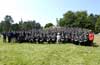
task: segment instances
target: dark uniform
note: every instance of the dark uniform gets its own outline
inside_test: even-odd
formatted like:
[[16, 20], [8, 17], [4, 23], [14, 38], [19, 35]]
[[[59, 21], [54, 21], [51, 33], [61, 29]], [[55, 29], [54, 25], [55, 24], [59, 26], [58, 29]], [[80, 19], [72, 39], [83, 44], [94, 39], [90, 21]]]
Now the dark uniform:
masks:
[[12, 32], [8, 32], [7, 34], [8, 38], [8, 41], [10, 44], [12, 36]]
[[2, 33], [3, 37], [3, 42], [6, 42], [7, 35], [6, 32], [4, 32]]

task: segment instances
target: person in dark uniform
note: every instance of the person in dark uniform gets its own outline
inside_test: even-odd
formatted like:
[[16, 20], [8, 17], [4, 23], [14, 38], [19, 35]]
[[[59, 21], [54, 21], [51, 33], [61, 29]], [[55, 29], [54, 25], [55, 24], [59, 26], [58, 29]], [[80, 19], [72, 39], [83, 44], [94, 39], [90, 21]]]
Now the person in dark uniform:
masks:
[[46, 42], [50, 43], [51, 40], [50, 35], [48, 32], [46, 35]]
[[52, 33], [51, 38], [51, 42], [54, 43], [56, 42], [56, 33]]
[[3, 42], [6, 42], [7, 35], [6, 32], [4, 32], [2, 33], [3, 37]]
[[8, 42], [10, 43], [11, 42], [12, 32], [8, 32], [8, 36], [7, 34], [8, 38]]
[[65, 42], [65, 37], [64, 33], [61, 33], [61, 42], [65, 43], [63, 42]]

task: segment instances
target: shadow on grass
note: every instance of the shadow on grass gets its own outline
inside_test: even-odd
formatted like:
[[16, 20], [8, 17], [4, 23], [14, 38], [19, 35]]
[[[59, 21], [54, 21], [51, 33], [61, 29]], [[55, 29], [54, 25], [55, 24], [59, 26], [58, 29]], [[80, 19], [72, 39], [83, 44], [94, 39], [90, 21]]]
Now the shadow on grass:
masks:
[[96, 44], [98, 43], [93, 43], [93, 47], [98, 47], [100, 46]]
[[89, 43], [92, 45], [83, 45], [81, 46], [93, 47], [98, 47], [100, 46], [96, 44], [98, 43], [91, 43], [93, 44]]
[[99, 45], [98, 44], [94, 42], [95, 43], [77, 43], [79, 44], [72, 43], [78, 46], [82, 46], [91, 47], [99, 47]]

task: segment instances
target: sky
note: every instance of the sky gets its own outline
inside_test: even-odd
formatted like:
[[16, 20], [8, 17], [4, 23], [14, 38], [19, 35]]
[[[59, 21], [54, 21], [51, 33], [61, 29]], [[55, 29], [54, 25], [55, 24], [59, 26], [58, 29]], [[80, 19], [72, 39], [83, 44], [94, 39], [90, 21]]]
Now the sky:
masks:
[[43, 27], [46, 23], [50, 23], [50, 22], [54, 24], [55, 26], [56, 24], [56, 18], [60, 18], [63, 17], [63, 14], [68, 11], [70, 10], [75, 12], [78, 11], [87, 11], [89, 13], [100, 14], [100, 0], [0, 0], [0, 21], [4, 20], [5, 15], [11, 15], [15, 23], [18, 23], [21, 19], [22, 17], [23, 21], [32, 20], [36, 20], [36, 22], [39, 22]]

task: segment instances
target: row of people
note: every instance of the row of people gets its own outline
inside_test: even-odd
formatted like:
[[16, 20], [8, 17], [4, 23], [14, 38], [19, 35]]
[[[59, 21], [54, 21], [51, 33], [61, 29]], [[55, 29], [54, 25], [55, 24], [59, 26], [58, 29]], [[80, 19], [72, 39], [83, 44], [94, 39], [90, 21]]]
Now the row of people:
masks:
[[[35, 29], [27, 31], [20, 31], [6, 32], [1, 33], [3, 34], [3, 39], [5, 43], [6, 39], [7, 38], [8, 38], [8, 42], [12, 42], [10, 41], [15, 40], [17, 42], [33, 42], [31, 43], [36, 42], [42, 43], [45, 42], [51, 43], [50, 42], [54, 43], [55, 42], [59, 43], [60, 42], [66, 42], [81, 43], [86, 43], [90, 41], [89, 39], [89, 35], [91, 31], [87, 29], [77, 28], [53, 28], [51, 29], [52, 28], [44, 30], [42, 29], [37, 29], [39, 30]], [[93, 42], [94, 37], [91, 41]]]

